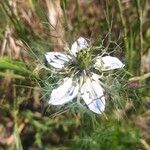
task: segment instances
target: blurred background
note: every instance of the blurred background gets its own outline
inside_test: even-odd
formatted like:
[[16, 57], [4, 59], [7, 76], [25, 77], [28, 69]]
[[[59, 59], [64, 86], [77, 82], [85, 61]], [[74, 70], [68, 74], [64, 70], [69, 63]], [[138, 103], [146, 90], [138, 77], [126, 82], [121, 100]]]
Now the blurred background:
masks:
[[[62, 150], [70, 149], [93, 150], [150, 150], [150, 56], [150, 0], [54, 0], [0, 0], [0, 150], [47, 150], [51, 149]], [[59, 76], [51, 77], [51, 73], [45, 70], [44, 54], [48, 51], [63, 51], [64, 44], [68, 43], [69, 45], [80, 36], [84, 37], [89, 39], [93, 45], [102, 45], [108, 48], [108, 52], [117, 57], [126, 64], [125, 71], [123, 74], [123, 80], [120, 78], [119, 82], [115, 82], [113, 94], [113, 100], [108, 100], [105, 115], [96, 115], [92, 113], [83, 111], [78, 111], [74, 108], [55, 108], [47, 106], [47, 101], [51, 91]], [[108, 95], [108, 99], [112, 96]]]

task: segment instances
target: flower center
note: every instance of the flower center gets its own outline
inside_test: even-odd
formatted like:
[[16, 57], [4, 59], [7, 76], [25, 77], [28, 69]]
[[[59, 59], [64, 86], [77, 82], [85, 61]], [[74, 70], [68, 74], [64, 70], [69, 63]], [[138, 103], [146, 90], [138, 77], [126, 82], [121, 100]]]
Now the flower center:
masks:
[[91, 54], [89, 50], [81, 49], [83, 50], [80, 50], [77, 54], [77, 58], [76, 56], [77, 60], [77, 63], [81, 70], [82, 69], [87, 69], [89, 65], [91, 58]]

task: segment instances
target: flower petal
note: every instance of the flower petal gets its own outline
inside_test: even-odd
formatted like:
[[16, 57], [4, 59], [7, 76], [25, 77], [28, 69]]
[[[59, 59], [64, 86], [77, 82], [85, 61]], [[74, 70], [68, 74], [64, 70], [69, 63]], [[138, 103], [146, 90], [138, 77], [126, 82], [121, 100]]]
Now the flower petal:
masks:
[[105, 100], [103, 92], [103, 89], [99, 83], [93, 80], [94, 81], [90, 81], [90, 79], [88, 78], [81, 88], [81, 96], [87, 105], [88, 105], [89, 109], [98, 114], [100, 114], [104, 111], [105, 107]]
[[95, 67], [98, 68], [99, 68], [103, 71], [111, 70], [116, 69], [123, 68], [125, 66], [118, 58], [110, 56], [105, 56], [103, 57], [97, 57], [96, 60]]
[[79, 84], [75, 82], [73, 82], [72, 78], [65, 78], [62, 85], [61, 85], [57, 88], [52, 91], [50, 101], [49, 99], [49, 104], [56, 105], [61, 105], [66, 103], [70, 101], [76, 97], [79, 89]]
[[68, 56], [59, 52], [47, 52], [45, 55], [45, 57], [48, 63], [52, 66], [57, 69], [62, 69], [63, 68], [65, 63], [69, 61], [69, 60]]
[[71, 47], [71, 52], [72, 52], [75, 57], [76, 55], [76, 53], [82, 49], [84, 49], [88, 47], [88, 44], [86, 40], [82, 37], [81, 37], [77, 39], [78, 40], [74, 42]]
[[100, 81], [98, 80], [102, 78], [103, 77], [95, 73], [91, 72], [91, 78], [96, 81]]

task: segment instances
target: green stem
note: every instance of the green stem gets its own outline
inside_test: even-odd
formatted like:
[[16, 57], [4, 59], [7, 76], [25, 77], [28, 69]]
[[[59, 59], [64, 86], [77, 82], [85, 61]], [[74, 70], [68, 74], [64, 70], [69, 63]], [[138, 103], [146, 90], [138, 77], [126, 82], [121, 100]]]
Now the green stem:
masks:
[[130, 54], [128, 41], [127, 34], [127, 28], [125, 19], [123, 15], [123, 10], [122, 5], [120, 0], [117, 0], [118, 5], [120, 14], [121, 21], [123, 28], [123, 36], [125, 44], [126, 54], [126, 64], [128, 62], [129, 65], [131, 63], [129, 62], [130, 60]]
[[140, 74], [141, 68], [141, 62], [143, 47], [143, 37], [142, 33], [143, 19], [143, 15], [141, 6], [140, 1], [141, 0], [136, 0], [136, 6], [137, 12], [139, 23], [139, 29], [140, 29], [139, 33], [140, 31], [139, 36], [140, 47], [138, 51], [138, 59], [139, 65], [138, 63], [139, 67], [138, 65], [139, 68], [139, 70], [138, 74]]
[[150, 73], [147, 73], [141, 76], [133, 77], [128, 80], [131, 81], [140, 80], [140, 81], [150, 78]]
[[18, 129], [18, 114], [19, 110], [16, 94], [16, 88], [14, 85], [13, 90], [14, 101], [13, 106], [13, 111], [14, 125], [14, 136], [15, 148], [13, 149], [18, 150], [23, 150], [23, 148], [21, 142], [21, 141]]

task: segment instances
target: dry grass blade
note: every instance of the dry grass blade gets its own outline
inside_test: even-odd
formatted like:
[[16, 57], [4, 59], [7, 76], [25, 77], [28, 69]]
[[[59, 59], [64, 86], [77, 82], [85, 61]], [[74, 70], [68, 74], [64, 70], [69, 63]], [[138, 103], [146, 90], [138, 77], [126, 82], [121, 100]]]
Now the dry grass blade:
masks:
[[53, 36], [52, 35], [52, 39], [51, 37], [53, 43], [58, 43], [56, 47], [54, 47], [54, 50], [60, 50], [60, 49], [63, 44], [64, 39], [65, 41], [64, 30], [64, 21], [63, 21], [64, 19], [62, 10], [60, 4], [60, 0], [51, 1], [49, 0], [44, 0], [46, 1], [47, 11], [47, 15], [49, 23], [50, 31]]

